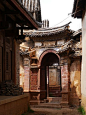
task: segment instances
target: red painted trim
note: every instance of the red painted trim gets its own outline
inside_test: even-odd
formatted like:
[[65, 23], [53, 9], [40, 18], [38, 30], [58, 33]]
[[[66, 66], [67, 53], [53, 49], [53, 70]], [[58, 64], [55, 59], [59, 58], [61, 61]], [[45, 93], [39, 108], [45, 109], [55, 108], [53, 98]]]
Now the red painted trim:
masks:
[[57, 54], [57, 56], [59, 59], [60, 61], [60, 57], [55, 50], [49, 49], [45, 51], [41, 54], [41, 55], [39, 59], [38, 66], [41, 66], [41, 62], [44, 56], [48, 53], [54, 53], [56, 56]]
[[38, 29], [38, 25], [37, 25], [35, 21], [34, 23], [34, 21], [28, 13], [27, 15], [27, 12], [18, 4], [16, 0], [11, 0], [11, 1], [17, 8], [28, 20], [29, 21], [30, 21], [33, 26], [37, 29]]

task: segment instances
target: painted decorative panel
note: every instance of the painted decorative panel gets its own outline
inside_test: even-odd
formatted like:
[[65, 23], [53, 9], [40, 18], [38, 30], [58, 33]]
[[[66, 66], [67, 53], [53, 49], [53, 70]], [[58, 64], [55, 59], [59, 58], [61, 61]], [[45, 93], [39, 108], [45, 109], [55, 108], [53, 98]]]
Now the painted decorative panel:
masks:
[[38, 46], [42, 46], [42, 43], [40, 42], [35, 42], [35, 47]]
[[43, 43], [45, 47], [46, 46], [55, 46], [55, 41], [47, 41]]
[[63, 45], [65, 43], [64, 40], [59, 40], [61, 41], [57, 41], [57, 46]]

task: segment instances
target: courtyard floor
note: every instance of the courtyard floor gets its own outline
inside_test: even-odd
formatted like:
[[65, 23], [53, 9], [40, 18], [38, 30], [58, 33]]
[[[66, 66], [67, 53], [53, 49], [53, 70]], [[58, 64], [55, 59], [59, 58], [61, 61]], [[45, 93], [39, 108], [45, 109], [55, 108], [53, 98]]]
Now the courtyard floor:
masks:
[[57, 109], [53, 108], [54, 109], [50, 108], [30, 108], [35, 112], [33, 113], [26, 113], [23, 115], [82, 115], [78, 112], [77, 108], [61, 108]]

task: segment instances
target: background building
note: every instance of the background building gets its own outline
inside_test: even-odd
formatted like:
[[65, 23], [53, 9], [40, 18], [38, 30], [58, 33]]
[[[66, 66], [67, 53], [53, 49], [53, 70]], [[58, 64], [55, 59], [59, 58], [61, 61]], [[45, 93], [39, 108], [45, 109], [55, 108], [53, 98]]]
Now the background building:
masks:
[[[26, 59], [27, 64], [23, 65], [22, 66], [23, 73], [24, 77], [24, 85], [25, 83], [24, 89], [26, 92], [26, 88], [30, 95], [30, 104], [36, 104], [42, 102], [44, 102], [44, 100], [48, 100], [48, 102], [51, 98], [52, 97], [60, 97], [61, 99], [61, 105], [64, 106], [72, 105], [76, 105], [76, 106], [80, 104], [81, 94], [80, 77], [81, 79], [81, 58], [82, 54], [81, 39], [81, 30], [79, 30], [76, 32], [70, 30], [69, 27], [69, 23], [61, 27], [51, 28], [40, 28], [37, 30], [32, 30], [24, 32], [24, 36], [25, 34], [28, 38], [27, 42], [26, 43], [28, 47], [25, 47], [25, 44], [21, 46], [21, 51], [20, 49], [21, 55], [22, 57], [26, 57], [21, 60], [21, 64], [23, 64], [25, 61]], [[29, 83], [29, 87], [27, 81], [27, 79]], [[32, 46], [29, 46], [29, 42], [30, 44]], [[27, 72], [27, 77], [26, 74], [26, 70]], [[27, 55], [27, 60], [26, 58]], [[27, 65], [27, 69], [26, 67]]]
[[86, 1], [84, 0], [74, 0], [73, 11], [73, 15], [71, 15], [75, 18], [81, 18], [82, 20], [82, 65], [81, 80], [81, 104], [85, 109], [86, 112], [86, 44], [85, 46], [86, 42]]

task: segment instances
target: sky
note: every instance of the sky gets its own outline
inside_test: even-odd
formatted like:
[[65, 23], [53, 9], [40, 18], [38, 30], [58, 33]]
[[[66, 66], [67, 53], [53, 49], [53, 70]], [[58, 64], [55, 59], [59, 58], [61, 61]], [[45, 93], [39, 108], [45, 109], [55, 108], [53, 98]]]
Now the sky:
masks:
[[[70, 25], [70, 29], [75, 30], [77, 30], [81, 28], [81, 19], [77, 19], [70, 16], [72, 15], [67, 15], [71, 13], [72, 13], [73, 5], [74, 0], [40, 0], [41, 4], [41, 8], [42, 20], [48, 19], [49, 21], [50, 28], [51, 27], [58, 27], [63, 25], [71, 21], [72, 23]], [[67, 19], [64, 21], [62, 20]]]

